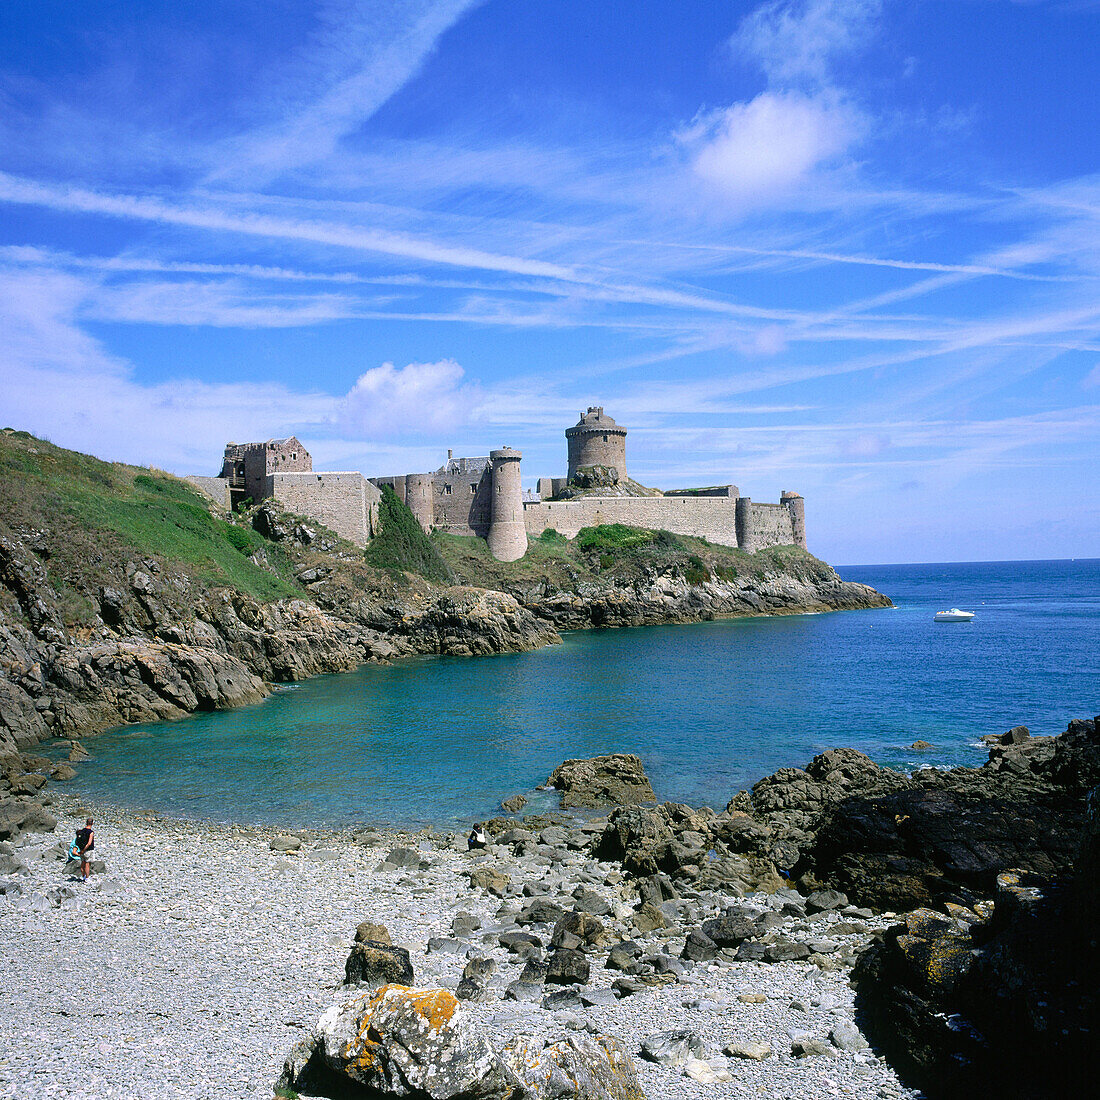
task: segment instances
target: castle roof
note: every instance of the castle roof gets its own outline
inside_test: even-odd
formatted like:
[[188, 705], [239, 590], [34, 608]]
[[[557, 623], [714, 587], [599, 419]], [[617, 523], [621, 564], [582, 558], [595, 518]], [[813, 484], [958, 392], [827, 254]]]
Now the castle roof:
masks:
[[625, 433], [626, 429], [616, 423], [613, 418], [605, 414], [602, 407], [589, 407], [586, 412], [582, 414], [577, 424], [567, 430], [567, 435], [581, 431], [619, 431]]

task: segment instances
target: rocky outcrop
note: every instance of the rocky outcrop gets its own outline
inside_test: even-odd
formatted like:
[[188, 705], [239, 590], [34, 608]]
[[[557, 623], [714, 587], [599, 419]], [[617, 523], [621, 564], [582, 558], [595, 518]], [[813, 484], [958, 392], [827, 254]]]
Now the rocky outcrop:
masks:
[[585, 759], [570, 759], [555, 768], [545, 783], [561, 793], [561, 808], [591, 808], [603, 805], [626, 805], [644, 802], [656, 802], [656, 797], [639, 757], [633, 754], [616, 753]]
[[1100, 1026], [1100, 949], [1096, 939], [1097, 858], [1100, 853], [1100, 788], [1094, 789], [1075, 876], [1047, 877], [1009, 870], [998, 876], [995, 902], [968, 907], [947, 902], [939, 912], [921, 908], [908, 915], [861, 958], [853, 974], [858, 1006], [869, 1036], [910, 1080], [932, 1098], [995, 1095], [1021, 1100], [1091, 1093], [1095, 1086], [1095, 1037]]
[[[187, 574], [170, 572], [153, 559], [120, 563], [95, 590], [97, 626], [69, 634], [62, 621], [59, 593], [51, 586], [34, 545], [48, 556], [45, 542], [9, 534], [0, 538], [0, 760], [50, 736], [80, 736], [125, 723], [173, 719], [194, 711], [235, 707], [263, 698], [270, 684], [348, 670], [368, 661], [384, 661], [419, 653], [477, 655], [528, 650], [560, 640], [555, 632], [506, 594], [465, 587], [435, 589], [423, 582], [371, 593], [337, 585], [332, 566], [315, 599], [291, 598], [265, 603], [229, 589], [200, 589]], [[273, 536], [317, 544], [324, 536], [268, 508], [262, 515]]]
[[407, 1097], [419, 1100], [563, 1100], [568, 1097], [589, 1100], [644, 1100], [631, 1059], [617, 1041], [603, 1037], [570, 1038], [551, 1043], [521, 1040], [498, 1051], [463, 1011], [458, 998], [441, 989], [418, 990], [389, 984], [371, 996], [363, 996], [328, 1011], [320, 1019], [313, 1035], [298, 1045], [288, 1059], [279, 1086], [321, 1096]]
[[1021, 738], [991, 747], [989, 760], [981, 768], [923, 769], [909, 775], [881, 767], [855, 749], [833, 749], [819, 755], [805, 768], [783, 768], [735, 797], [721, 814], [668, 803], [656, 807], [628, 806], [614, 811], [593, 845], [594, 855], [620, 863], [626, 872], [650, 883], [645, 901], [662, 903], [678, 883], [774, 890], [795, 879], [811, 897], [826, 897], [823, 885], [857, 905], [900, 912], [946, 900], [967, 903], [993, 895], [998, 874], [1012, 868], [1043, 876], [1062, 874], [1072, 865], [1085, 821], [1085, 780], [1100, 775], [1100, 737], [1097, 720], [1076, 720], [1058, 738]]
[[697, 621], [734, 616], [789, 614], [892, 606], [889, 599], [868, 586], [842, 580], [827, 564], [807, 557], [786, 570], [739, 576], [727, 581], [710, 574], [706, 580], [691, 579], [677, 571], [661, 573], [654, 569], [637, 579], [580, 582], [571, 588], [505, 586], [524, 606], [557, 629], [634, 626]]
[[835, 749], [817, 756], [805, 769], [783, 768], [731, 802], [715, 826], [718, 838], [733, 851], [767, 859], [811, 888], [823, 882], [842, 890], [858, 904], [903, 911], [943, 898], [991, 897], [999, 873], [1013, 868], [1049, 877], [1067, 870], [1075, 857], [1085, 814], [1083, 779], [1100, 778], [1100, 744], [1094, 720], [1076, 720], [1057, 738], [1020, 737], [991, 747], [989, 759], [981, 768], [923, 769], [908, 775], [880, 767], [855, 749]]

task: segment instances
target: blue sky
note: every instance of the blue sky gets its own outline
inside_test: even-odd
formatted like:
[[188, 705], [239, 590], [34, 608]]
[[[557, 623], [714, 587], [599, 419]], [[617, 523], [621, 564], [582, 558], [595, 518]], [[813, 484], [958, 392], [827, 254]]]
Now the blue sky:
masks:
[[595, 403], [627, 426], [630, 475], [662, 488], [732, 481], [760, 501], [793, 487], [805, 495], [810, 548], [834, 563], [1082, 556], [1098, 554], [1100, 402], [1100, 1], [1076, 0], [800, 0], [768, 3], [648, 0], [629, 5], [558, 0], [275, 0], [180, 4], [11, 0], [0, 9], [0, 421], [104, 457], [213, 474], [225, 442], [297, 433], [322, 468], [388, 473], [436, 468], [447, 449], [475, 455], [506, 443], [524, 450], [524, 483], [565, 470], [564, 428]]

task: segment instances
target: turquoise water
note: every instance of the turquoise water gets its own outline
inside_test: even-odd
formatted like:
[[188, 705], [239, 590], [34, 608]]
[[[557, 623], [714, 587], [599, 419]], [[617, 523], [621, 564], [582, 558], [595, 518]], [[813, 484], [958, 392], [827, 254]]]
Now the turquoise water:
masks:
[[[781, 766], [802, 765], [823, 748], [849, 744], [892, 766], [976, 764], [985, 759], [976, 739], [1023, 722], [1040, 734], [1059, 733], [1070, 719], [1100, 712], [1097, 675], [1100, 646], [1100, 560], [847, 567], [842, 576], [871, 584], [895, 600], [896, 609], [571, 633], [562, 645], [531, 653], [478, 659], [430, 658], [317, 679], [283, 688], [257, 706], [112, 731], [89, 743], [94, 756], [68, 786], [87, 797], [184, 816], [258, 823], [444, 825], [490, 816], [506, 795], [532, 790], [564, 758], [614, 751], [639, 752], [660, 798], [721, 806], [738, 790]], [[978, 613], [970, 624], [934, 624], [933, 612], [954, 605]], [[906, 747], [918, 738], [934, 743], [935, 751], [919, 753]]]

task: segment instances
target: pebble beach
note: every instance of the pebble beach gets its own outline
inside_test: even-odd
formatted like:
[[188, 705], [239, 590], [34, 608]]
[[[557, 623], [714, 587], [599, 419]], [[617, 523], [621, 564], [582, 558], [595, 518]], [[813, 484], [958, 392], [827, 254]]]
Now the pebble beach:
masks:
[[[95, 807], [97, 854], [107, 868], [84, 885], [66, 866], [62, 849], [83, 819], [84, 807], [59, 794], [51, 808], [60, 821], [55, 834], [24, 834], [9, 853], [21, 867], [7, 878], [0, 908], [0, 1097], [189, 1099], [270, 1096], [290, 1048], [312, 1028], [323, 1011], [355, 993], [341, 985], [356, 926], [367, 919], [386, 926], [393, 943], [409, 950], [417, 987], [456, 988], [469, 957], [490, 958], [497, 963], [483, 1002], [462, 1005], [496, 1042], [523, 1035], [556, 1039], [578, 1031], [614, 1036], [626, 1045], [649, 1100], [912, 1096], [858, 1033], [846, 965], [821, 966], [811, 962], [741, 962], [723, 957], [682, 966], [683, 927], [658, 929], [643, 936], [629, 927], [630, 895], [619, 871], [581, 851], [517, 855], [506, 846], [469, 854], [462, 838], [430, 833], [358, 835], [304, 831], [289, 838], [298, 851], [278, 852], [280, 834], [265, 828], [172, 820], [140, 812]], [[608, 902], [607, 928], [673, 959], [667, 982], [618, 999], [600, 955], [594, 955], [590, 980], [572, 1004], [559, 1008], [502, 998], [525, 964], [499, 944], [530, 895], [565, 899], [580, 884]], [[656, 1064], [640, 1055], [647, 1037], [674, 1030], [691, 1031], [699, 1040], [694, 1080], [681, 1065]], [[856, 947], [889, 917], [853, 920], [838, 912], [816, 914], [804, 934]], [[487, 865], [511, 878], [500, 898], [469, 884], [470, 869]], [[418, 852], [420, 865], [400, 867], [386, 861], [395, 846]], [[777, 911], [779, 899], [761, 894], [731, 900]], [[460, 911], [481, 927], [457, 936], [451, 923]], [[705, 916], [713, 898], [687, 898], [680, 905]], [[759, 1060], [723, 1051], [731, 1046], [771, 1052]], [[550, 929], [527, 925], [526, 931], [548, 937]]]

